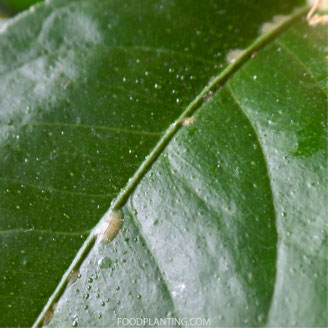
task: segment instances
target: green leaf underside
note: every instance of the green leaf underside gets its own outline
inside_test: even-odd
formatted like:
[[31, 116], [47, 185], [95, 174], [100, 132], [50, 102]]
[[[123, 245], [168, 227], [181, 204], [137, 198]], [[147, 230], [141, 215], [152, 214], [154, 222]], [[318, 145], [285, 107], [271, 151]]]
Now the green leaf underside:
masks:
[[[116, 316], [188, 316], [197, 314], [211, 318], [212, 325], [257, 325], [270, 324], [326, 325], [325, 252], [323, 222], [325, 165], [325, 80], [323, 46], [325, 42], [323, 32], [301, 24], [291, 29], [251, 60], [208, 102], [201, 106], [196, 115], [196, 123], [181, 129], [129, 199], [124, 209], [125, 219], [124, 228], [112, 244], [94, 247], [80, 269], [81, 278], [67, 289], [59, 305], [52, 324], [71, 326], [77, 317], [80, 325], [116, 325]], [[185, 7], [182, 2], [125, 5], [119, 2], [56, 1], [39, 7], [37, 11], [19, 20], [1, 36], [0, 72], [1, 130], [1, 230], [3, 253], [1, 291], [1, 325], [27, 325], [33, 322], [86, 236], [165, 131], [202, 89], [212, 75], [216, 75], [227, 65], [223, 59], [230, 48], [246, 48], [256, 36], [259, 24], [277, 13], [291, 11], [286, 4], [270, 3], [265, 13], [254, 4], [242, 5], [251, 12], [252, 20], [231, 15], [240, 4], [223, 3], [214, 11], [215, 3]], [[29, 27], [17, 41], [19, 25]], [[300, 285], [305, 296], [299, 298]], [[218, 15], [222, 21], [213, 19]]]

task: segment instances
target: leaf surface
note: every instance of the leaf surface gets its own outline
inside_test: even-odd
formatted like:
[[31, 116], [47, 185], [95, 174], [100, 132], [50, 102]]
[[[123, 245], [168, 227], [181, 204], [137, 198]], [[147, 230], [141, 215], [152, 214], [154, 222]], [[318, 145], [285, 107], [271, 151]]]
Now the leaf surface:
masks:
[[[266, 324], [326, 325], [325, 254], [324, 206], [325, 187], [325, 111], [324, 32], [319, 28], [311, 29], [303, 23], [292, 28], [250, 60], [207, 102], [196, 108], [195, 123], [181, 128], [165, 149], [159, 149], [159, 158], [127, 200], [124, 209], [124, 227], [111, 244], [96, 244], [80, 268], [81, 278], [70, 284], [60, 301], [52, 323], [56, 325], [116, 325], [116, 318], [133, 315], [154, 317], [199, 315], [210, 318], [212, 325], [261, 325]], [[212, 76], [218, 76], [228, 65], [225, 58], [230, 49], [249, 47], [256, 38], [260, 25], [276, 14], [291, 12], [292, 1], [267, 1], [265, 10], [255, 2], [211, 2], [206, 5], [194, 2], [187, 6], [185, 2], [55, 1], [35, 7], [36, 11], [22, 16], [0, 35], [0, 77], [1, 218], [2, 259], [1, 304], [1, 326], [27, 325], [34, 321], [90, 231], [140, 166], [170, 126], [199, 95]], [[303, 303], [296, 292], [305, 285], [306, 296]]]
[[132, 194], [123, 208], [125, 217], [124, 228], [111, 245], [100, 244], [94, 248], [80, 268], [81, 279], [67, 288], [57, 307], [53, 324], [78, 322], [81, 326], [94, 324], [105, 326], [119, 324], [119, 318], [208, 318], [212, 327], [243, 326], [291, 326], [324, 327], [327, 322], [327, 237], [325, 228], [327, 188], [326, 160], [327, 156], [326, 122], [327, 98], [326, 77], [321, 70], [325, 65], [322, 34], [319, 29], [311, 29], [303, 22], [295, 25], [259, 52], [236, 72], [231, 79], [196, 111], [194, 124], [182, 128], [176, 135]]

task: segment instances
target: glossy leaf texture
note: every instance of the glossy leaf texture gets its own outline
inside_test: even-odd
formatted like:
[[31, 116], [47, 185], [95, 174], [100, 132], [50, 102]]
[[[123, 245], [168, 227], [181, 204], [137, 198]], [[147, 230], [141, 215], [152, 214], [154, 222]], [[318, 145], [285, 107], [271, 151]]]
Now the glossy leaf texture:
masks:
[[118, 318], [207, 318], [213, 327], [271, 327], [325, 327], [327, 323], [327, 204], [327, 137], [327, 78], [324, 48], [325, 42], [325, 29], [308, 27], [305, 21], [296, 24], [246, 62], [211, 99], [204, 103], [195, 113], [196, 123], [181, 128], [130, 197], [123, 209], [125, 217], [124, 227], [112, 244], [100, 244], [94, 248], [80, 268], [80, 278], [69, 286], [57, 306], [51, 327], [75, 324], [83, 326], [114, 326], [121, 322]]
[[[59, 326], [67, 324], [115, 326], [117, 317], [139, 315], [154, 317], [202, 315], [210, 318], [212, 325], [257, 325], [294, 322], [300, 325], [325, 323], [325, 232], [324, 228], [325, 130], [323, 114], [327, 106], [320, 91], [326, 77], [323, 51], [324, 33], [320, 28], [310, 29], [304, 23], [284, 33], [280, 40], [287, 50], [279, 52], [272, 43], [251, 60], [220, 90], [197, 110], [195, 123], [180, 130], [128, 200], [123, 230], [111, 244], [96, 245], [80, 269], [81, 278], [71, 285], [59, 303], [52, 324]], [[88, 234], [170, 125], [199, 94], [206, 84], [229, 64], [224, 59], [230, 49], [249, 47], [256, 38], [261, 24], [277, 14], [290, 13], [296, 1], [268, 1], [263, 6], [254, 1], [213, 1], [208, 3], [177, 1], [49, 1], [19, 17], [0, 35], [0, 86], [1, 248], [1, 327], [32, 324]], [[307, 287], [305, 296], [300, 299], [298, 286]], [[261, 83], [260, 73], [265, 74]]]

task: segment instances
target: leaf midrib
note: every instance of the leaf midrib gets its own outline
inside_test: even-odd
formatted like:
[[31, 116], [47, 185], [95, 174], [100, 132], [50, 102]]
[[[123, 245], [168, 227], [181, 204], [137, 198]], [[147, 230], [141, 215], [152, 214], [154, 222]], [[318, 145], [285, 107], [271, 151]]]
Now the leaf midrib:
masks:
[[[262, 35], [251, 44], [239, 58], [225, 69], [210, 82], [195, 98], [175, 122], [171, 124], [150, 154], [140, 166], [128, 183], [121, 191], [117, 197], [112, 203], [108, 211], [119, 210], [126, 202], [131, 194], [159, 156], [160, 156], [165, 148], [181, 127], [181, 123], [183, 119], [192, 116], [200, 107], [204, 100], [204, 96], [210, 92], [215, 92], [221, 86], [243, 65], [251, 58], [252, 54], [256, 52], [275, 39], [282, 33], [287, 30], [290, 26], [302, 17], [309, 10], [308, 6], [301, 8], [295, 12], [286, 20], [275, 29], [266, 34]], [[69, 280], [70, 274], [73, 270], [77, 269], [94, 245], [96, 240], [96, 231], [94, 229], [82, 246], [72, 262], [70, 266], [63, 276], [57, 287], [33, 325], [33, 328], [39, 327], [42, 323], [43, 319], [45, 315], [56, 301], [60, 298]], [[155, 262], [160, 271], [156, 258], [154, 257]], [[134, 223], [138, 226], [138, 224], [134, 219]], [[169, 291], [166, 281], [166, 286]], [[253, 127], [252, 121], [251, 126]]]
[[[260, 146], [261, 151], [262, 155], [264, 161], [269, 183], [271, 195], [271, 200], [273, 207], [274, 218], [277, 225], [277, 217], [276, 202], [274, 190], [272, 184], [273, 179], [270, 173], [269, 163], [264, 150], [265, 149], [261, 138], [256, 127], [237, 97], [234, 92], [232, 88], [230, 83], [227, 83], [228, 90], [233, 100], [240, 110], [242, 114], [247, 120], [249, 122], [252, 129], [255, 135]], [[267, 309], [268, 309], [266, 316], [266, 322], [263, 327], [267, 326], [269, 319], [269, 314], [272, 308], [273, 298], [275, 293], [277, 278], [276, 280], [277, 272], [278, 254], [277, 256], [275, 266], [275, 277], [269, 304]], [[279, 235], [278, 237], [277, 243], [279, 243]], [[278, 250], [278, 244], [276, 248]]]

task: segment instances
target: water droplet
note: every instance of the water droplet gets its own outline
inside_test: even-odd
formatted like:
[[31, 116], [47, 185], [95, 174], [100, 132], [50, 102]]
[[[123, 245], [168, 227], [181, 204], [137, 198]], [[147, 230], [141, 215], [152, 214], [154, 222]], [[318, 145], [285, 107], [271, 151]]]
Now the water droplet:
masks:
[[260, 315], [259, 314], [257, 318], [258, 322], [263, 322], [264, 318], [264, 316], [265, 315], [261, 314]]
[[79, 326], [78, 325], [78, 317], [76, 314], [73, 318], [72, 326], [75, 327]]

